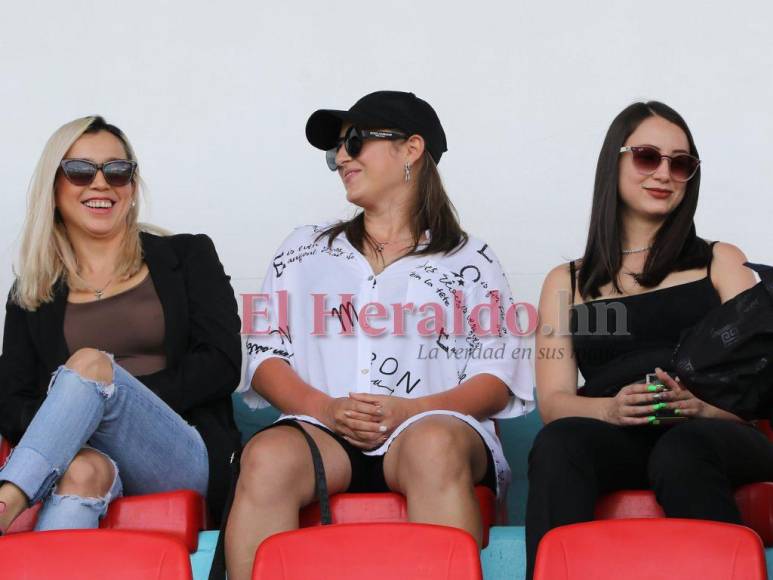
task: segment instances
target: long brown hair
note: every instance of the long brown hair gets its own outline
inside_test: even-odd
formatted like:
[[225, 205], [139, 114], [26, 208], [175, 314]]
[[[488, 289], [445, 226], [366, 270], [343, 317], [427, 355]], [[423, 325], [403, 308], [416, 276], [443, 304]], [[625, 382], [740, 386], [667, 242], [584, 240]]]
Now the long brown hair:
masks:
[[[468, 235], [460, 226], [457, 213], [445, 190], [435, 162], [426, 150], [422, 156], [417, 178], [417, 193], [411, 213], [410, 228], [413, 241], [413, 249], [405, 255], [424, 255], [438, 253], [447, 254], [458, 250], [468, 242]], [[326, 228], [317, 235], [316, 242], [327, 237], [329, 248], [339, 234], [344, 233], [348, 241], [362, 253], [367, 243], [375, 250], [378, 247], [376, 241], [371, 238], [365, 230], [364, 213], [360, 210], [352, 219], [336, 223]], [[427, 229], [430, 233], [429, 244], [419, 249], [420, 239]]]
[[[634, 103], [622, 111], [610, 125], [600, 152], [596, 172], [591, 216], [587, 242], [578, 277], [579, 294], [586, 299], [600, 297], [600, 288], [611, 281], [615, 293], [622, 293], [618, 283], [618, 276], [622, 263], [621, 219], [619, 195], [619, 164], [620, 150], [627, 139], [646, 118], [658, 116], [680, 127], [686, 135], [691, 155], [699, 157], [692, 135], [685, 121], [673, 108], [656, 101]], [[709, 244], [695, 234], [694, 216], [697, 206], [701, 172], [699, 167], [696, 173], [687, 183], [684, 197], [678, 207], [669, 214], [657, 232], [642, 272], [633, 276], [637, 283], [646, 288], [656, 287], [671, 272], [706, 266], [711, 255]]]

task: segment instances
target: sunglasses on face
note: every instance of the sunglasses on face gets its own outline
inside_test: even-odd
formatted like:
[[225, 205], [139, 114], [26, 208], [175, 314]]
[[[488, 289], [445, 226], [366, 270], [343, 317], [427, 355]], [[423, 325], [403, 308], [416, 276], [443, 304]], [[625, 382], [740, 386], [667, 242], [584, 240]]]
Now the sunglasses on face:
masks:
[[630, 146], [620, 148], [620, 153], [630, 152], [632, 155], [633, 164], [636, 170], [642, 174], [647, 175], [651, 175], [655, 173], [665, 157], [669, 162], [669, 169], [671, 178], [678, 182], [685, 182], [691, 179], [696, 173], [701, 162], [700, 159], [688, 154], [678, 154], [673, 156], [663, 155], [657, 149], [647, 146]]
[[396, 140], [405, 139], [409, 136], [400, 132], [385, 130], [370, 130], [360, 129], [353, 126], [348, 129], [343, 137], [338, 139], [336, 146], [326, 151], [326, 158], [327, 164], [331, 171], [335, 171], [339, 168], [335, 158], [342, 144], [349, 156], [353, 159], [359, 155], [362, 149], [364, 141], [373, 139], [390, 140]]
[[118, 187], [127, 185], [132, 179], [137, 166], [136, 161], [126, 160], [114, 160], [99, 164], [84, 159], [63, 159], [60, 164], [63, 174], [70, 183], [77, 186], [87, 186], [94, 182], [98, 170], [102, 171], [105, 180], [110, 186]]

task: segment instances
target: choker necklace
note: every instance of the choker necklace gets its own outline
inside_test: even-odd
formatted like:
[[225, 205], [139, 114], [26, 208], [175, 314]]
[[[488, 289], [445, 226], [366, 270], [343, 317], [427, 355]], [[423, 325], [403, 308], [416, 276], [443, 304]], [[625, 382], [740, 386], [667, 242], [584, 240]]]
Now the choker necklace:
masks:
[[626, 255], [644, 252], [650, 250], [653, 246], [650, 245], [645, 247], [634, 249], [622, 249], [621, 252], [622, 254]]

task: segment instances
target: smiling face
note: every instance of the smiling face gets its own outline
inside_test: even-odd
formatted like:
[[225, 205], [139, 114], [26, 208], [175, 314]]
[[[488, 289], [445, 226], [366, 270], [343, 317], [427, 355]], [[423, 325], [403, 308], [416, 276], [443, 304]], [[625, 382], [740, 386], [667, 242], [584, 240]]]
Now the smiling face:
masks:
[[[136, 188], [134, 181], [119, 187], [109, 185], [100, 169], [96, 175], [92, 183], [85, 186], [78, 186], [70, 183], [60, 169], [55, 180], [55, 200], [56, 206], [70, 234], [79, 234], [95, 238], [106, 238], [123, 234], [127, 223], [127, 218]], [[127, 159], [128, 155], [121, 140], [107, 131], [83, 134], [70, 148], [65, 155], [64, 159], [83, 159], [99, 164], [118, 159]]]
[[[663, 158], [653, 175], [645, 175], [638, 171], [634, 165], [632, 153], [620, 154], [619, 167], [619, 180], [618, 187], [620, 200], [626, 213], [639, 215], [649, 220], [661, 221], [679, 206], [684, 197], [687, 183], [674, 181], [670, 174], [669, 160]], [[678, 126], [659, 116], [652, 116], [643, 121], [625, 142], [623, 146], [651, 146], [663, 155], [672, 156], [679, 153], [690, 153], [689, 141], [684, 131]]]
[[[339, 168], [338, 172], [346, 189], [348, 201], [361, 207], [371, 206], [405, 190], [404, 167], [406, 162], [413, 163], [412, 153], [405, 149], [405, 141], [391, 141], [379, 139], [368, 139], [363, 142], [361, 152], [353, 159], [342, 144], [335, 157]], [[343, 124], [339, 136], [343, 137], [351, 124]]]

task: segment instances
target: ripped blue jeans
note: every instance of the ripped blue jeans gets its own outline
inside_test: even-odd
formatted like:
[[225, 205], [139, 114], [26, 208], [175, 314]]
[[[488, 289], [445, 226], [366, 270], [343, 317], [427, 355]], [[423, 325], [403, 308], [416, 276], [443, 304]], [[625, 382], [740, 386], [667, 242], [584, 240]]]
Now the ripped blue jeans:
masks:
[[[84, 378], [64, 365], [55, 372], [46, 398], [0, 473], [0, 481], [9, 481], [21, 489], [32, 504], [44, 501], [36, 526], [36, 530], [96, 528], [111, 501], [125, 493], [130, 495], [187, 489], [206, 495], [208, 480], [208, 459], [206, 447], [199, 433], [142, 383], [118, 365], [113, 363], [113, 383], [105, 384]], [[56, 485], [77, 453], [85, 447], [99, 451], [110, 459], [115, 475], [111, 488], [105, 496], [93, 498], [57, 494]]]

